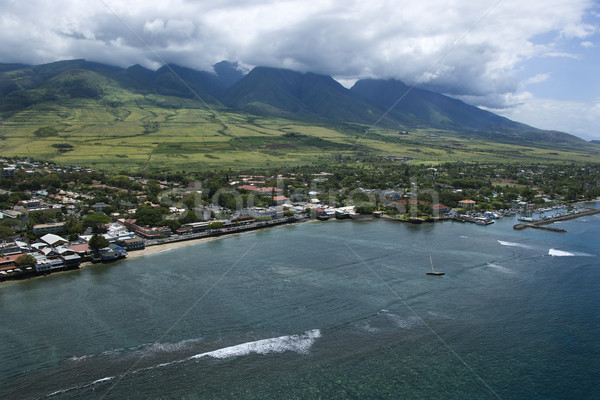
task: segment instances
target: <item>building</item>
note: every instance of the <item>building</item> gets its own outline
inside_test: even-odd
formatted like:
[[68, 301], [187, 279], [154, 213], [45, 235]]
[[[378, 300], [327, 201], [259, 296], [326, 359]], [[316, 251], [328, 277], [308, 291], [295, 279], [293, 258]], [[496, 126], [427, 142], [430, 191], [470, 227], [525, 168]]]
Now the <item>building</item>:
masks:
[[53, 234], [47, 234], [43, 236], [39, 239], [48, 245], [53, 247], [65, 244], [69, 243], [68, 242], [67, 240], [57, 235]]
[[14, 254], [20, 254], [21, 252], [21, 248], [14, 242], [2, 242], [4, 243], [0, 243], [0, 255], [5, 256], [13, 255]]
[[69, 246], [69, 249], [73, 250], [74, 252], [82, 257], [90, 256], [92, 254], [92, 250], [91, 249], [87, 243], [83, 243], [85, 244], [77, 244]]
[[167, 236], [171, 236], [172, 232], [171, 228], [165, 226], [161, 227], [142, 227], [136, 224], [136, 219], [127, 219], [125, 220], [119, 220], [118, 222], [134, 232], [138, 235], [144, 238], [149, 239], [157, 239], [162, 235]]
[[447, 206], [440, 203], [441, 204], [434, 204], [433, 207], [434, 212], [440, 213], [443, 214], [450, 212], [450, 208]]
[[141, 250], [145, 248], [145, 243], [144, 239], [140, 238], [134, 238], [132, 239], [128, 239], [117, 242], [127, 251], [136, 250]]
[[6, 168], [2, 168], [2, 173], [1, 177], [4, 179], [10, 179], [14, 178], [15, 174], [16, 168], [12, 167], [4, 167]]
[[459, 207], [462, 208], [474, 208], [476, 204], [476, 201], [468, 199], [466, 199], [458, 202]]
[[108, 207], [109, 205], [103, 202], [99, 202], [92, 205], [92, 207], [96, 213], [102, 213], [104, 208]]
[[191, 231], [192, 233], [196, 233], [205, 231], [208, 229], [208, 225], [212, 222], [208, 221], [203, 221], [201, 222], [188, 223], [183, 225], [182, 225], [180, 229], [182, 228], [186, 231]]
[[34, 225], [33, 227], [33, 231], [34, 235], [39, 236], [41, 236], [45, 234], [56, 233], [61, 232], [66, 224], [64, 222], [60, 222], [58, 223], [54, 223]]

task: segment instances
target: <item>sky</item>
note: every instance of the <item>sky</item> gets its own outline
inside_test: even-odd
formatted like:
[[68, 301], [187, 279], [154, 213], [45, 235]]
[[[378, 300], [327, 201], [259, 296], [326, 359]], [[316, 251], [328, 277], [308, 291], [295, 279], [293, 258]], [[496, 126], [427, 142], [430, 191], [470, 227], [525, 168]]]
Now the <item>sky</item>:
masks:
[[150, 2], [146, 0], [0, 0], [0, 61], [33, 64], [79, 58], [125, 67], [137, 64], [156, 69], [167, 62], [202, 70], [211, 70], [213, 64], [223, 60], [236, 61], [246, 69], [261, 65], [330, 75], [347, 87], [362, 78], [396, 79], [460, 99], [468, 103], [538, 128], [564, 131], [586, 139], [600, 139], [600, 2], [589, 0], [352, 0], [175, 0]]

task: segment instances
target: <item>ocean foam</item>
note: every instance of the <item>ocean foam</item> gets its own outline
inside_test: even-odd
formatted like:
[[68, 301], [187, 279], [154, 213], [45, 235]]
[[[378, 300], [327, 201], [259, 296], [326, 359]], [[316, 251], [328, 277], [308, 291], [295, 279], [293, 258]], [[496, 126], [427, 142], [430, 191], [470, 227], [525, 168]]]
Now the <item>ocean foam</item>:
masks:
[[363, 325], [362, 324], [362, 329], [369, 333], [378, 333], [382, 330], [379, 328], [374, 327], [367, 323]]
[[504, 246], [515, 247], [519, 247], [529, 249], [532, 247], [519, 243], [510, 242], [498, 240], [499, 243]]
[[553, 249], [554, 248], [550, 249], [548, 254], [551, 256], [561, 257], [568, 256], [575, 256], [575, 254], [561, 250]]
[[114, 377], [116, 376], [108, 376], [110, 377], [106, 377], [98, 379], [90, 383], [82, 385], [70, 387], [65, 389], [58, 390], [49, 394], [43, 397], [46, 398], [53, 397], [58, 395], [67, 393], [76, 390], [84, 389], [101, 383], [110, 381], [116, 378]]
[[404, 318], [396, 314], [388, 312], [383, 314], [392, 321], [397, 327], [405, 329], [409, 329], [421, 323], [421, 319], [415, 316], [411, 316], [407, 318]]
[[96, 384], [113, 380], [115, 377], [113, 376], [109, 376], [111, 377], [107, 377], [99, 379], [91, 383], [91, 385], [95, 385]]
[[288, 351], [293, 351], [302, 354], [306, 354], [312, 346], [317, 338], [321, 337], [320, 330], [316, 329], [308, 331], [301, 335], [294, 335], [265, 339], [241, 344], [195, 355], [188, 359], [197, 359], [205, 357], [209, 357], [221, 359], [246, 355], [254, 353], [258, 354], [281, 353]]
[[186, 339], [178, 342], [170, 343], [149, 343], [134, 347], [114, 349], [105, 351], [99, 354], [85, 355], [80, 356], [76, 355], [69, 358], [68, 360], [72, 362], [78, 362], [89, 358], [100, 357], [109, 357], [118, 356], [123, 359], [132, 358], [140, 358], [153, 356], [162, 353], [168, 353], [185, 350], [194, 347], [192, 346], [203, 341], [200, 337], [195, 339]]
[[500, 272], [510, 274], [514, 273], [515, 272], [510, 269], [505, 267], [497, 264], [491, 263], [487, 263], [487, 266], [496, 270]]

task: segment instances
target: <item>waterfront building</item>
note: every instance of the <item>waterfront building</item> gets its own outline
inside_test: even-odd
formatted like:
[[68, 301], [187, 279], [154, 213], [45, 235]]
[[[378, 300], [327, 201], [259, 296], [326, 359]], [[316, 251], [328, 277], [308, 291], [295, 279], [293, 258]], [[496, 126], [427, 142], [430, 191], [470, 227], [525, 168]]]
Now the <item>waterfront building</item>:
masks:
[[33, 231], [34, 235], [39, 236], [41, 236], [47, 234], [52, 234], [57, 233], [63, 230], [65, 223], [63, 222], [59, 222], [57, 223], [39, 224], [33, 226]]

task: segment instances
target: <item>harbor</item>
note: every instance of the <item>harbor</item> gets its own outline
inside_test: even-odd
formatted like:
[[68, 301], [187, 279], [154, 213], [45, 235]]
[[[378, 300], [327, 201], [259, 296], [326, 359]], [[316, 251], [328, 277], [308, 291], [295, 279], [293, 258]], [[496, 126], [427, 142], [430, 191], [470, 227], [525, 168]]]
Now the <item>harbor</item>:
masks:
[[600, 210], [594, 208], [584, 207], [582, 208], [578, 208], [562, 214], [558, 214], [548, 217], [542, 217], [538, 219], [534, 219], [531, 217], [522, 217], [518, 220], [525, 223], [514, 224], [513, 229], [518, 230], [522, 230], [530, 228], [561, 233], [566, 233], [567, 231], [563, 229], [545, 226], [555, 222], [571, 220], [574, 219], [599, 214]]

